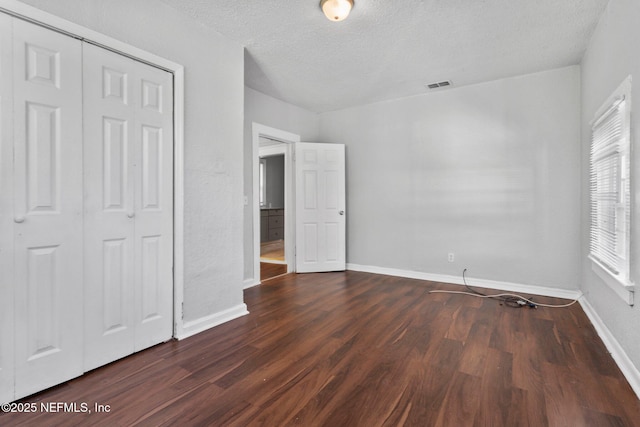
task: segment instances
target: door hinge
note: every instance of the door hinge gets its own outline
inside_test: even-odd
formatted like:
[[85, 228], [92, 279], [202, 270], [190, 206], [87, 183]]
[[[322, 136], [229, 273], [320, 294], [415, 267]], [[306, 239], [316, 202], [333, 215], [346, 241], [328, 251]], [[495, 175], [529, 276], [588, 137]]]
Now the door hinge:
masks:
[[184, 300], [181, 304], [181, 319], [184, 319]]

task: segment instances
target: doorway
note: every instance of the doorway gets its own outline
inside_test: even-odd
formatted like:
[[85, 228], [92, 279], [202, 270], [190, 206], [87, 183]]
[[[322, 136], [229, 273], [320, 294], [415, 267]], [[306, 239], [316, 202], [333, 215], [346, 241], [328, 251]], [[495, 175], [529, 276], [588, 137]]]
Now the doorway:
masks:
[[286, 143], [262, 136], [259, 139], [259, 192], [260, 214], [260, 280], [264, 281], [287, 273], [287, 267], [285, 233], [286, 198], [285, 185], [285, 154], [287, 150]]
[[293, 180], [293, 145], [300, 140], [300, 136], [253, 122], [253, 168], [254, 172], [253, 193], [253, 246], [254, 284], [258, 284], [263, 280], [294, 271], [295, 261], [295, 210]]
[[344, 144], [300, 143], [300, 136], [253, 122], [252, 126], [253, 180], [253, 278], [248, 287], [260, 284], [260, 221], [261, 217], [260, 202], [260, 137], [275, 141], [271, 150], [281, 149], [284, 154], [285, 172], [284, 248], [287, 273], [298, 272], [343, 271], [346, 267], [345, 150]]

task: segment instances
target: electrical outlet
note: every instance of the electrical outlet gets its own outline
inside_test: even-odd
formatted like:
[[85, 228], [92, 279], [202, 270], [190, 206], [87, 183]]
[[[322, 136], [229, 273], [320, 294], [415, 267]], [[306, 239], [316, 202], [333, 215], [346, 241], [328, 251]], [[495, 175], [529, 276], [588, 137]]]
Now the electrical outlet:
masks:
[[448, 262], [454, 262], [455, 256], [453, 252], [449, 252], [448, 255]]

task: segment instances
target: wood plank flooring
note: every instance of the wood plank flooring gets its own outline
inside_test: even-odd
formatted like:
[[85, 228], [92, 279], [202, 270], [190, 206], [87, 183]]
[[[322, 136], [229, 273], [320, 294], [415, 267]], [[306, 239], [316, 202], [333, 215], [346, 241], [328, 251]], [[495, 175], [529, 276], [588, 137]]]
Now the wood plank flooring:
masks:
[[260, 259], [264, 261], [276, 261], [285, 262], [285, 253], [284, 240], [276, 240], [274, 241], [262, 242], [260, 252]]
[[[433, 289], [461, 289], [457, 286], [355, 272], [284, 275], [244, 292], [250, 314], [185, 340], [168, 342], [91, 372], [82, 377], [29, 398], [23, 402], [86, 402], [92, 410], [96, 403], [110, 406], [109, 413], [60, 413], [0, 414], [0, 425], [183, 426], [567, 426], [640, 426], [640, 403], [605, 348], [579, 305], [561, 309], [508, 308], [496, 301], [457, 295], [427, 293]], [[561, 300], [540, 297], [538, 302], [557, 302]]]
[[287, 273], [288, 266], [285, 264], [277, 264], [265, 262], [260, 262], [260, 275], [261, 281], [264, 281]]

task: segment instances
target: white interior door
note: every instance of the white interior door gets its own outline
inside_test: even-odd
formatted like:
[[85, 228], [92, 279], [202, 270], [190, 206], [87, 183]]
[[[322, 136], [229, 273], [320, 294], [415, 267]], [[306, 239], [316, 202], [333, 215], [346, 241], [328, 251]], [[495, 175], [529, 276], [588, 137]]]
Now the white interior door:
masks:
[[83, 44], [84, 100], [84, 185], [85, 201], [84, 208], [85, 288], [84, 303], [86, 308], [85, 323], [85, 370], [90, 370], [132, 353], [134, 349], [134, 230], [135, 213], [134, 190], [134, 138], [135, 122], [134, 61], [92, 45]]
[[134, 165], [135, 169], [135, 253], [134, 257], [135, 303], [135, 351], [169, 340], [173, 332], [173, 107], [173, 74], [136, 61], [136, 96]]
[[82, 97], [81, 42], [77, 40], [15, 18], [13, 24], [13, 79], [14, 155], [13, 174], [14, 196], [14, 278], [15, 308], [15, 397], [24, 396], [82, 374], [82, 315], [82, 221]]
[[295, 167], [296, 171], [296, 271], [300, 273], [309, 272], [342, 271], [346, 268], [345, 164], [345, 147], [341, 144], [307, 143], [296, 143]]
[[172, 272], [173, 258], [172, 211], [173, 177], [172, 173], [173, 157], [172, 77], [169, 73], [92, 45], [84, 44], [85, 157], [85, 281], [86, 327], [85, 369], [91, 369], [168, 339], [172, 336], [173, 314], [173, 289]]
[[14, 285], [13, 272], [13, 216], [12, 159], [12, 80], [12, 18], [0, 13], [0, 270], [1, 274], [0, 285], [0, 403], [14, 401], [14, 368], [13, 363], [14, 341], [14, 308], [13, 289]]

